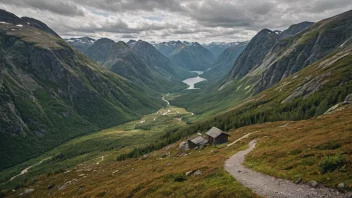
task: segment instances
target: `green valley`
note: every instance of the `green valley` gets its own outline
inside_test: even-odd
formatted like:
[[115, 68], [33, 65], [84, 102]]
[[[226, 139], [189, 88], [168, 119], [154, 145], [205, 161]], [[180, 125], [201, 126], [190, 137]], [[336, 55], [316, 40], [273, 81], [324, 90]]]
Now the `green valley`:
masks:
[[[293, 25], [281, 17], [276, 17], [271, 30], [262, 28], [268, 26], [258, 15], [248, 20], [233, 14], [242, 11], [228, 2], [221, 2], [228, 7], [218, 17], [212, 15], [213, 8], [219, 8], [218, 1], [207, 4], [175, 3], [159, 12], [164, 5], [154, 0], [142, 3], [139, 7], [125, 2], [111, 3], [111, 9], [86, 2], [59, 0], [51, 3], [0, 3], [0, 197], [231, 197], [246, 198], [272, 197], [277, 198], [318, 197], [351, 198], [352, 191], [352, 10], [332, 16], [326, 16], [328, 12], [319, 12], [319, 22], [298, 21]], [[37, 19], [18, 16], [2, 9], [19, 5], [20, 14], [27, 9], [34, 13], [50, 12], [56, 13], [44, 20], [54, 27], [53, 29]], [[215, 42], [220, 38], [235, 34], [242, 38], [234, 42]], [[256, 7], [253, 12], [247, 7], [242, 9], [265, 16], [265, 11]], [[192, 19], [173, 24], [176, 15]], [[192, 42], [178, 40], [188, 34]], [[52, 23], [63, 16], [67, 20], [56, 24]], [[176, 35], [175, 40], [164, 41], [170, 35]], [[236, 19], [222, 18], [229, 13]], [[160, 16], [144, 14], [156, 11]], [[132, 11], [143, 16], [127, 15]], [[76, 23], [82, 19], [87, 19], [86, 23]], [[236, 32], [229, 24], [236, 24]], [[150, 35], [158, 39], [151, 42]], [[213, 38], [212, 43], [203, 38]], [[162, 29], [165, 24], [171, 29]], [[133, 20], [128, 24], [123, 20]]]

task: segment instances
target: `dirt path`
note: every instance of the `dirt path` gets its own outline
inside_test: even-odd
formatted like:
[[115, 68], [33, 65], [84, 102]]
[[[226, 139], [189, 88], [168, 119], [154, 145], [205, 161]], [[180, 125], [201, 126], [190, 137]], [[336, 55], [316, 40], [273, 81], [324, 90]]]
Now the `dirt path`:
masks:
[[52, 157], [48, 157], [48, 158], [42, 160], [36, 164], [30, 166], [22, 170], [20, 174], [17, 175], [12, 177], [9, 181], [11, 181], [17, 177], [24, 174], [28, 172], [29, 169], [40, 164], [45, 161], [51, 158]]
[[105, 156], [101, 156], [100, 158], [102, 159], [96, 163], [98, 165], [103, 161]]
[[281, 198], [346, 198], [352, 196], [350, 195], [340, 193], [335, 190], [326, 188], [312, 188], [308, 185], [302, 184], [297, 185], [290, 181], [276, 178], [257, 172], [247, 168], [242, 165], [246, 155], [255, 148], [256, 143], [255, 139], [249, 143], [249, 147], [247, 150], [241, 151], [230, 157], [225, 163], [224, 167], [227, 172], [234, 176], [236, 180], [245, 186], [253, 190], [257, 194], [264, 197]]
[[256, 132], [251, 132], [253, 133], [249, 133], [245, 135], [231, 143], [226, 146], [229, 147], [241, 140], [245, 138], [248, 138], [251, 134], [258, 133]]

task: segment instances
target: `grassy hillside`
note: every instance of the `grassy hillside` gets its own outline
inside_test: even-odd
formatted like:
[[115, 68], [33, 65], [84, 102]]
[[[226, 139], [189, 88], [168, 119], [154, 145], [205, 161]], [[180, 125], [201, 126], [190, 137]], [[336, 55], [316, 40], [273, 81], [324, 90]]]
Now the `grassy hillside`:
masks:
[[[144, 157], [117, 162], [110, 159], [114, 156], [108, 156], [106, 160], [97, 165], [98, 159], [93, 158], [76, 166], [65, 169], [63, 172], [54, 174], [42, 175], [28, 181], [23, 188], [19, 189], [14, 192], [10, 192], [9, 197], [15, 197], [22, 193], [24, 189], [31, 188], [36, 189], [31, 196], [47, 196], [48, 194], [52, 197], [92, 197], [96, 196], [101, 197], [206, 197], [258, 197], [248, 189], [242, 186], [223, 170], [223, 162], [230, 156], [240, 150], [246, 148], [247, 139], [238, 144], [234, 145], [228, 149], [224, 147], [208, 147], [202, 150], [187, 150], [187, 156], [180, 156], [183, 154], [178, 149], [178, 142], [162, 149], [149, 154]], [[243, 133], [233, 133], [229, 140], [233, 141], [243, 135]], [[202, 174], [186, 176], [185, 172], [200, 170]], [[55, 186], [50, 189], [46, 188], [52, 184]], [[40, 168], [46, 168], [47, 164], [43, 164]], [[63, 186], [66, 182], [66, 187], [61, 187]]]
[[[336, 185], [342, 182], [348, 186], [346, 190], [351, 190], [352, 154], [350, 150], [352, 135], [351, 131], [352, 105], [344, 105], [333, 113], [319, 117], [301, 121], [281, 121], [249, 126], [229, 131], [230, 135], [230, 143], [249, 133], [253, 133], [247, 138], [243, 139], [229, 147], [225, 145], [206, 147], [200, 150], [189, 150], [185, 152], [180, 152], [178, 146], [182, 140], [141, 157], [117, 162], [112, 160], [113, 156], [108, 156], [105, 160], [98, 164], [100, 158], [92, 158], [78, 165], [66, 169], [59, 173], [42, 175], [28, 181], [23, 188], [9, 193], [10, 197], [14, 197], [23, 192], [23, 189], [34, 188], [33, 196], [69, 197], [75, 196], [80, 197], [90, 196], [147, 197], [258, 197], [235, 181], [229, 174], [224, 171], [223, 166], [226, 159], [237, 152], [246, 148], [249, 141], [253, 139], [258, 139], [257, 147], [248, 155], [245, 164], [250, 168], [277, 177], [294, 181], [301, 177], [304, 182], [315, 180], [321, 184], [336, 189]], [[323, 172], [323, 167], [331, 167], [325, 162], [327, 158], [337, 156], [343, 160], [336, 168]], [[199, 175], [193, 173], [186, 177], [186, 172], [200, 170]], [[49, 184], [54, 187], [48, 189]], [[43, 164], [41, 168], [48, 166]]]
[[[180, 127], [186, 125], [187, 116], [188, 117], [192, 115], [183, 109], [171, 106], [168, 106], [157, 111], [157, 112], [143, 116], [140, 120], [133, 121], [94, 133], [73, 139], [67, 142], [37, 158], [35, 158], [0, 172], [0, 183], [8, 181], [12, 177], [18, 174], [25, 168], [45, 158], [51, 157], [52, 158], [39, 167], [33, 167], [28, 175], [18, 177], [13, 181], [5, 184], [13, 187], [18, 186], [28, 179], [43, 174], [48, 174], [48, 175], [66, 171], [67, 169], [84, 162], [93, 163], [99, 161], [100, 156], [105, 156], [105, 161], [115, 161], [116, 157], [121, 154], [130, 152], [134, 147], [144, 147], [153, 142], [158, 142], [168, 129]], [[1, 188], [5, 188], [8, 186], [1, 186]]]
[[1, 158], [0, 170], [34, 157], [64, 142], [77, 136], [130, 121], [157, 110], [165, 104], [157, 93], [149, 89], [143, 89], [135, 84], [101, 67], [76, 50], [72, 48], [60, 38], [25, 24], [21, 27], [10, 23], [0, 24], [0, 94], [0, 132], [0, 154]]
[[352, 146], [352, 106], [344, 106], [334, 113], [307, 120], [296, 122], [286, 122], [270, 123], [251, 127], [247, 127], [242, 130], [251, 131], [259, 131], [258, 135], [260, 138], [255, 150], [248, 155], [246, 165], [253, 169], [276, 177], [283, 178], [295, 181], [302, 177], [303, 183], [312, 180], [318, 181], [319, 183], [329, 187], [334, 188], [340, 183], [345, 183], [348, 189], [352, 192], [352, 154], [351, 150]]

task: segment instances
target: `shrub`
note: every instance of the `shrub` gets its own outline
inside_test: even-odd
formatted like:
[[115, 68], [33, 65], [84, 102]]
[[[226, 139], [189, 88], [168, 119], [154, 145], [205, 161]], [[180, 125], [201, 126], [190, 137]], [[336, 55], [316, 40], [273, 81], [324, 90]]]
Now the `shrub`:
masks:
[[337, 149], [341, 147], [341, 144], [340, 143], [332, 142], [326, 142], [328, 143], [321, 144], [316, 147], [317, 149], [322, 150], [333, 150]]
[[321, 170], [323, 173], [336, 170], [336, 169], [341, 167], [346, 163], [346, 159], [345, 156], [338, 154], [334, 154], [336, 155], [325, 156], [319, 164], [319, 166], [321, 169]]
[[185, 174], [171, 174], [170, 176], [174, 182], [182, 182], [187, 180], [185, 179], [187, 179]]

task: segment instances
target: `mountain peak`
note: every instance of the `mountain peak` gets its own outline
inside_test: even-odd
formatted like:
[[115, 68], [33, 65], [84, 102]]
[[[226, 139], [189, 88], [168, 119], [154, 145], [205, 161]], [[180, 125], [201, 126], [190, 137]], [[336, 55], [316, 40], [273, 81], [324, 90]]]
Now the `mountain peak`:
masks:
[[14, 14], [6, 11], [7, 10], [0, 9], [0, 22], [4, 22], [8, 23], [17, 24], [22, 22], [21, 19]]

